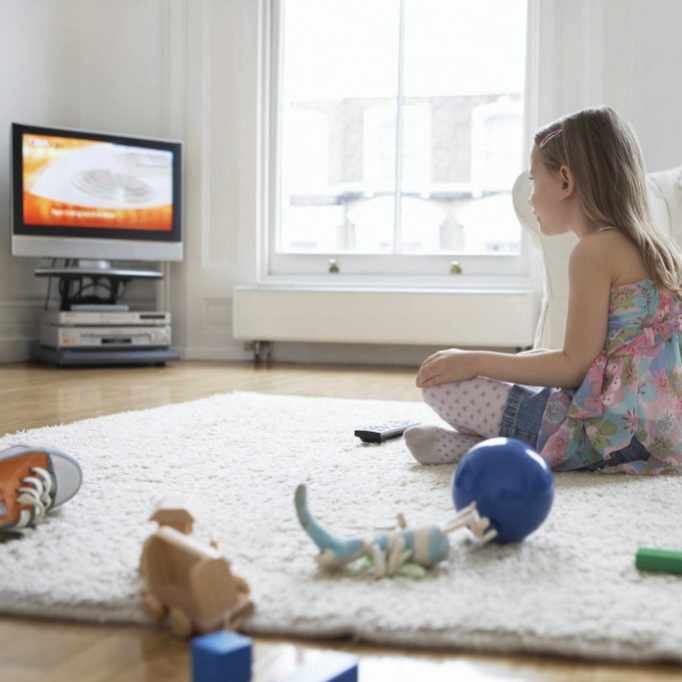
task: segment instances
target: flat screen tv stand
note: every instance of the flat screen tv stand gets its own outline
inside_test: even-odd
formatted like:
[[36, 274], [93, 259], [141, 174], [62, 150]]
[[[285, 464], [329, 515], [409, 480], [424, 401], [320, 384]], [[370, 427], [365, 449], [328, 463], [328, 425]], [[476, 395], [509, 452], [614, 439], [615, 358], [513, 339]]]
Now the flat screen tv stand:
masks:
[[[79, 261], [60, 267], [39, 268], [34, 271], [36, 277], [58, 278], [59, 308], [45, 311], [41, 323], [40, 340], [32, 346], [33, 359], [63, 367], [68, 366], [164, 364], [179, 357], [178, 352], [170, 346], [171, 340], [170, 314], [155, 312], [129, 312], [127, 306], [119, 303], [123, 288], [132, 279], [159, 279], [164, 276], [160, 271], [112, 268], [108, 261]], [[83, 294], [92, 288], [99, 292], [103, 287], [108, 293], [104, 296]]]

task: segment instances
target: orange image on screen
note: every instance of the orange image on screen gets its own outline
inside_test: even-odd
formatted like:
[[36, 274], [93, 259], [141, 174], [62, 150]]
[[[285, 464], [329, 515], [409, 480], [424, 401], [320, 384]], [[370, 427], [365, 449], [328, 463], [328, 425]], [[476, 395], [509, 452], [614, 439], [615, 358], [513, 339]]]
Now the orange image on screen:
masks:
[[22, 142], [23, 156], [23, 203], [24, 223], [28, 225], [59, 226], [138, 230], [171, 231], [173, 218], [172, 193], [172, 153], [168, 151], [122, 145], [105, 142], [24, 133]]

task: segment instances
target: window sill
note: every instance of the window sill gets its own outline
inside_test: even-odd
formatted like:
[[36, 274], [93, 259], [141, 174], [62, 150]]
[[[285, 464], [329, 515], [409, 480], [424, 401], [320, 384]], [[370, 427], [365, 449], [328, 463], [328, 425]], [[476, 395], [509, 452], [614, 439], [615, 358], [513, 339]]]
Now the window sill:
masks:
[[497, 277], [465, 275], [441, 276], [414, 276], [391, 277], [346, 275], [338, 273], [318, 276], [271, 275], [263, 278], [253, 286], [260, 289], [281, 290], [367, 291], [416, 292], [476, 293], [481, 292], [535, 292], [540, 290], [537, 280], [526, 276], [501, 276]]

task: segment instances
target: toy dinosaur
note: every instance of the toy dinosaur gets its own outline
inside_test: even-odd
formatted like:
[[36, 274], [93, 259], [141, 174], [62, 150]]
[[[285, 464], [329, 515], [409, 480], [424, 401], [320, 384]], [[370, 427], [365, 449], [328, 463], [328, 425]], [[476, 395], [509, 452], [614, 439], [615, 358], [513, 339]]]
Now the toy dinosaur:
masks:
[[[323, 529], [310, 513], [307, 503], [306, 485], [301, 484], [295, 490], [295, 508], [302, 527], [320, 550], [316, 560], [323, 569], [332, 570], [339, 569], [363, 557], [372, 561], [374, 578], [396, 575], [400, 572], [415, 575], [424, 575], [424, 569], [432, 568], [449, 556], [450, 546], [447, 534], [459, 528], [468, 528], [481, 545], [495, 538], [496, 531], [490, 528], [489, 520], [479, 515], [474, 501], [463, 509], [444, 527], [434, 525], [416, 529], [409, 529], [402, 514], [397, 515], [399, 530], [379, 534], [368, 540], [356, 538], [341, 541]], [[408, 564], [417, 565], [422, 570], [404, 571]]]

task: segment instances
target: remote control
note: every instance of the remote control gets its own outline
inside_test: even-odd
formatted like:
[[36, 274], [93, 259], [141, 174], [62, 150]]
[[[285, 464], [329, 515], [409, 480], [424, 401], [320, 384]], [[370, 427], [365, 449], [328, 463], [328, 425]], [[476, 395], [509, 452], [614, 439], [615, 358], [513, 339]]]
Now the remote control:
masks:
[[396, 420], [368, 426], [354, 431], [354, 435], [366, 443], [381, 443], [387, 440], [401, 436], [406, 429], [419, 423], [418, 421]]

